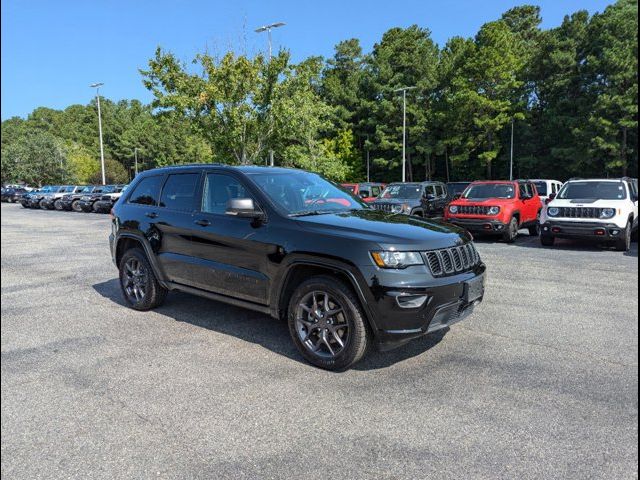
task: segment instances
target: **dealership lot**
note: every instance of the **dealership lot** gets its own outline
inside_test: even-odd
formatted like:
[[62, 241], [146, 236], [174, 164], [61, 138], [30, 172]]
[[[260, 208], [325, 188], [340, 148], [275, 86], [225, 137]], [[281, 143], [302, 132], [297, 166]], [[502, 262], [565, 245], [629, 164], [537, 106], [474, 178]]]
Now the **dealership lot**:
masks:
[[477, 247], [489, 269], [486, 300], [471, 318], [442, 334], [423, 338], [395, 351], [372, 354], [352, 370], [338, 374], [318, 370], [302, 361], [290, 340], [286, 326], [264, 315], [174, 292], [163, 306], [154, 312], [136, 313], [124, 306], [107, 245], [109, 219], [103, 215], [24, 209], [17, 205], [2, 204], [2, 476], [8, 478], [63, 477], [258, 478], [592, 478], [637, 478], [638, 298], [637, 243], [628, 254], [567, 242], [546, 250], [523, 231], [515, 245], [479, 240]]

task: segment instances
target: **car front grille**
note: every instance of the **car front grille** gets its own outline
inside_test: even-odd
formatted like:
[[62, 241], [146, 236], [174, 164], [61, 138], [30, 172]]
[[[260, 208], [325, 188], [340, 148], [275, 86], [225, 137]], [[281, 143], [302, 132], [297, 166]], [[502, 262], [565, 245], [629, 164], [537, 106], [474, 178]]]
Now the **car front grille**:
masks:
[[428, 251], [424, 252], [425, 258], [433, 276], [436, 277], [444, 277], [458, 274], [472, 269], [481, 262], [480, 257], [472, 242], [463, 245], [444, 249]]
[[460, 214], [479, 215], [488, 215], [490, 207], [488, 206], [482, 206], [465, 205], [457, 207]]
[[569, 218], [599, 218], [602, 212], [602, 208], [588, 207], [559, 207], [559, 212], [558, 217]]
[[374, 203], [370, 205], [372, 205], [374, 209], [386, 212], [391, 212], [392, 210], [392, 205], [394, 204], [386, 203]]

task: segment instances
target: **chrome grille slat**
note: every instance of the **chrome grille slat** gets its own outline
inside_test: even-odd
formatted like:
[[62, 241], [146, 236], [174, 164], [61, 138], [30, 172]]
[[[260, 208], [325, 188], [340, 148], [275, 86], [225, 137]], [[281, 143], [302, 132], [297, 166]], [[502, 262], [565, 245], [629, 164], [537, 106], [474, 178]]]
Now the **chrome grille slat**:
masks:
[[471, 269], [480, 263], [480, 257], [472, 242], [463, 245], [449, 248], [423, 252], [433, 277], [440, 277], [454, 275]]
[[487, 215], [490, 207], [486, 206], [476, 206], [462, 205], [464, 206], [459, 206], [459, 213], [463, 214], [480, 215]]

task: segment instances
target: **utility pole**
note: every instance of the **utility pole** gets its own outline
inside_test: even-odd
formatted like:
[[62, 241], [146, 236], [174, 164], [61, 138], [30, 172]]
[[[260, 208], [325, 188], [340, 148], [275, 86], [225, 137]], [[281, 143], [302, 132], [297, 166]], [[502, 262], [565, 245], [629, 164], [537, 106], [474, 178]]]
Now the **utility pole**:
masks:
[[[259, 27], [254, 32], [259, 33], [266, 31], [268, 36], [268, 60], [270, 65], [272, 58], [272, 42], [271, 31], [272, 29], [284, 26], [286, 24], [283, 22], [278, 22]], [[274, 153], [272, 149], [269, 152], [269, 162], [271, 167], [275, 166], [274, 165]]]
[[101, 162], [102, 184], [106, 186], [106, 181], [105, 166], [104, 157], [103, 138], [102, 134], [101, 113], [99, 89], [105, 83], [95, 83], [90, 85], [91, 88], [96, 88], [96, 95], [98, 112], [99, 128], [99, 136], [100, 146]]
[[134, 147], [134, 162], [135, 168], [134, 167], [135, 175], [136, 177], [138, 174], [138, 169], [137, 152], [137, 147]]
[[406, 182], [406, 94], [407, 90], [411, 90], [417, 88], [414, 86], [412, 87], [404, 87], [394, 90], [394, 92], [402, 92], [403, 96], [403, 134], [402, 157], [402, 182]]
[[367, 182], [371, 181], [370, 180], [370, 155], [369, 148], [367, 148]]
[[514, 120], [512, 117], [511, 128], [511, 135], [510, 156], [510, 180], [513, 180], [513, 163], [514, 143]]

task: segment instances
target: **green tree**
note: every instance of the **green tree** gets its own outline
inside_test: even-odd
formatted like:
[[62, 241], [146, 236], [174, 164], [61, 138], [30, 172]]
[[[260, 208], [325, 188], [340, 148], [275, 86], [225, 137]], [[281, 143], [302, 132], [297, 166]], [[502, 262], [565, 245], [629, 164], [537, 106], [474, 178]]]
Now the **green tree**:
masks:
[[61, 183], [65, 182], [69, 177], [66, 155], [62, 143], [52, 135], [46, 132], [35, 131], [26, 133], [4, 148], [2, 152], [2, 163], [8, 167], [3, 167], [3, 176], [5, 168], [10, 168], [12, 180], [21, 181], [31, 185], [39, 185]]

